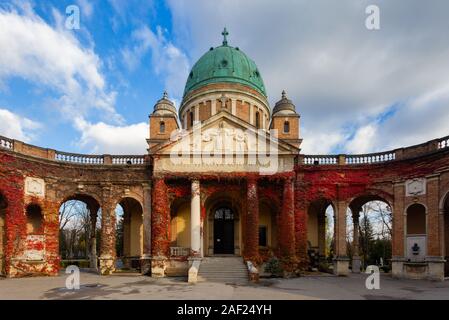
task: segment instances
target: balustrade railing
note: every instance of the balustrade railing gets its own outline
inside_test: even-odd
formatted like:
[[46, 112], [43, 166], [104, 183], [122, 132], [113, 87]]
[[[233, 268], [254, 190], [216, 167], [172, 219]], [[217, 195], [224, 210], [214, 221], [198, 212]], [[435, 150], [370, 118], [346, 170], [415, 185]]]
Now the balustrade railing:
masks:
[[438, 144], [438, 149], [442, 149], [449, 148], [449, 136], [447, 137], [445, 137], [441, 139], [439, 139]]
[[144, 164], [145, 160], [145, 157], [143, 156], [127, 155], [123, 155], [125, 156], [112, 156], [112, 164], [117, 165], [139, 165]]
[[104, 157], [101, 155], [86, 155], [76, 154], [61, 152], [57, 151], [55, 154], [55, 160], [63, 162], [66, 162], [78, 164], [83, 164], [100, 165], [104, 164]]
[[306, 155], [304, 158], [304, 164], [309, 165], [334, 165], [338, 164], [338, 156], [326, 155]]
[[12, 150], [14, 148], [14, 144], [13, 140], [5, 137], [1, 137], [0, 135], [0, 148], [3, 148]]
[[175, 257], [182, 257], [189, 256], [190, 250], [190, 248], [182, 247], [170, 247], [170, 256]]
[[372, 154], [358, 155], [347, 155], [345, 156], [345, 160], [346, 164], [369, 164], [386, 162], [395, 160], [396, 156], [394, 151], [389, 152], [377, 153]]
[[396, 160], [396, 155], [395, 151], [388, 151], [388, 152], [368, 154], [356, 155], [305, 155], [303, 159], [303, 164], [308, 165], [349, 165], [366, 164], [370, 164], [381, 163]]

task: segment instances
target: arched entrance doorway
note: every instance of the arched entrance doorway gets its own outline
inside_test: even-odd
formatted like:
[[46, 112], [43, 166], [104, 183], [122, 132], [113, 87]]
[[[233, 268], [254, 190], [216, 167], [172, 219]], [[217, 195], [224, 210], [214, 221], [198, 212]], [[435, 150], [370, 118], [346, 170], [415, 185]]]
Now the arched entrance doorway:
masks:
[[351, 261], [351, 267], [352, 271], [358, 273], [365, 270], [369, 265], [375, 265], [379, 267], [382, 272], [390, 272], [391, 268], [392, 248], [392, 210], [388, 201], [379, 195], [373, 194], [366, 194], [353, 199], [350, 204], [347, 213], [347, 240], [350, 244], [347, 249], [347, 254]]
[[333, 203], [327, 199], [317, 199], [311, 203], [308, 209], [307, 230], [307, 251], [310, 265], [309, 266], [312, 271], [317, 270], [321, 272], [332, 272], [333, 260], [335, 253], [335, 213]]
[[233, 210], [229, 207], [225, 206], [220, 206], [215, 209], [213, 213], [214, 215], [214, 254], [234, 254], [234, 214]]
[[116, 250], [117, 260], [116, 269], [139, 271], [141, 270], [140, 260], [143, 253], [143, 219], [142, 215], [143, 211], [142, 206], [138, 200], [129, 197], [125, 197], [117, 204], [116, 211]]
[[5, 228], [6, 208], [6, 201], [4, 197], [0, 194], [0, 276], [4, 276], [5, 274], [5, 256], [6, 236]]
[[101, 230], [101, 210], [99, 202], [93, 196], [85, 194], [73, 194], [63, 200], [59, 209], [59, 251], [61, 259], [61, 266], [64, 268], [69, 265], [76, 265], [82, 268], [90, 268], [94, 270], [98, 270], [98, 253], [100, 252]]

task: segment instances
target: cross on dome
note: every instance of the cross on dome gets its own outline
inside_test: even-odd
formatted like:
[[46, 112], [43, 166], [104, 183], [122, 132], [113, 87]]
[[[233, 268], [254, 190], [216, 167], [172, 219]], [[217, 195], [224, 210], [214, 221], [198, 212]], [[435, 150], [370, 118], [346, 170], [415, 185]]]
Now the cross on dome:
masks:
[[224, 29], [222, 33], [221, 33], [223, 36], [223, 46], [227, 46], [228, 44], [227, 39], [227, 35], [228, 37], [229, 33], [226, 28], [225, 26]]

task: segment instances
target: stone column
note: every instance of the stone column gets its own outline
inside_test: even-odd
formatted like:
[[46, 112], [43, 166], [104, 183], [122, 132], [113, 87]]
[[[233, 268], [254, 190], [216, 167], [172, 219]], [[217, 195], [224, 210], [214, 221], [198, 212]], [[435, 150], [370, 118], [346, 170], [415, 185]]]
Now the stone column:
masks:
[[190, 219], [191, 237], [191, 244], [189, 262], [188, 283], [196, 283], [197, 281], [199, 269], [201, 261], [202, 253], [202, 237], [201, 214], [200, 187], [200, 180], [192, 180], [191, 185], [191, 215]]
[[143, 184], [143, 192], [144, 196], [143, 201], [143, 228], [143, 254], [141, 258], [141, 273], [144, 275], [149, 275], [151, 272], [151, 211], [151, 184]]
[[404, 262], [406, 261], [405, 256], [405, 248], [404, 244], [405, 240], [405, 217], [406, 215], [404, 206], [405, 192], [405, 185], [402, 181], [393, 185], [394, 195], [394, 202], [392, 208], [392, 261], [392, 276], [396, 278], [400, 278], [404, 277]]
[[345, 201], [339, 201], [337, 203], [335, 217], [335, 247], [334, 270], [334, 275], [344, 276], [348, 275], [349, 271], [349, 258], [347, 257], [346, 246], [346, 217], [347, 205]]
[[163, 178], [156, 178], [153, 183], [152, 207], [151, 222], [151, 250], [152, 254], [151, 263], [151, 273], [152, 277], [165, 277], [166, 261], [169, 257], [170, 243], [169, 231], [170, 225], [170, 213], [168, 199], [168, 190], [165, 182]]
[[97, 248], [96, 230], [97, 220], [98, 208], [93, 207], [89, 209], [90, 211], [91, 232], [90, 237], [90, 260], [89, 264], [91, 269], [98, 270], [97, 261]]
[[108, 203], [103, 204], [102, 210], [101, 233], [101, 254], [99, 259], [100, 261], [100, 273], [103, 275], [108, 275], [115, 271], [115, 266], [116, 250], [115, 246], [116, 240], [116, 225], [115, 209], [111, 203], [107, 202]]
[[253, 125], [255, 124], [254, 119], [254, 105], [250, 103], [250, 124]]
[[194, 124], [195, 124], [200, 121], [200, 106], [199, 104], [194, 107]]
[[358, 208], [352, 209], [351, 207], [353, 222], [353, 247], [352, 268], [352, 272], [355, 273], [360, 273], [361, 265], [361, 260], [359, 254], [359, 221], [360, 211], [362, 211]]
[[200, 182], [197, 180], [193, 180], [191, 183], [191, 244], [191, 256], [196, 257], [201, 257], [201, 240], [202, 239], [201, 232], [201, 214], [200, 191]]
[[306, 196], [304, 192], [305, 189], [303, 185], [304, 181], [303, 177], [299, 174], [295, 182], [295, 238], [296, 256], [298, 260], [298, 265], [300, 269], [306, 269], [309, 264], [309, 259], [307, 250], [308, 246], [307, 231], [308, 216], [307, 212], [307, 208], [310, 204], [306, 202]]
[[257, 183], [257, 179], [253, 177], [249, 177], [247, 181], [247, 205], [246, 226], [246, 230], [244, 254], [245, 259], [253, 262], [257, 261], [259, 256], [259, 249], [258, 251], [259, 243], [259, 204]]
[[294, 187], [292, 178], [286, 178], [284, 182], [283, 199], [282, 210], [280, 214], [279, 227], [280, 232], [279, 236], [279, 245], [281, 258], [284, 264], [284, 269], [288, 272], [293, 272], [296, 267], [295, 252], [295, 236], [294, 205], [295, 207], [294, 198]]
[[320, 259], [326, 255], [326, 213], [324, 212], [318, 212], [318, 242]]
[[213, 116], [217, 113], [216, 108], [216, 99], [214, 98], [212, 98], [211, 103], [211, 116]]

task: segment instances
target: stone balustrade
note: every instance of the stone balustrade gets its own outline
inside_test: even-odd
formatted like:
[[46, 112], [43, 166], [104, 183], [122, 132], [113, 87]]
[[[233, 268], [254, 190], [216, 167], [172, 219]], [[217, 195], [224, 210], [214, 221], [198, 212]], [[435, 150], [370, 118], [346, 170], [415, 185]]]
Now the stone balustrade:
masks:
[[339, 156], [327, 155], [306, 155], [304, 158], [304, 164], [309, 165], [335, 165], [339, 164], [338, 157]]
[[182, 257], [189, 256], [190, 252], [190, 248], [182, 247], [170, 247], [170, 256], [175, 257]]
[[100, 165], [104, 164], [104, 157], [100, 155], [99, 156], [93, 155], [86, 155], [69, 153], [61, 152], [57, 151], [55, 154], [55, 160], [63, 162], [66, 162], [78, 164]]
[[14, 147], [14, 145], [13, 140], [9, 139], [10, 138], [2, 137], [0, 135], [0, 148], [11, 149], [11, 151]]
[[359, 165], [376, 164], [399, 160], [409, 159], [433, 153], [445, 149], [449, 149], [449, 136], [443, 138], [432, 140], [428, 142], [404, 148], [395, 149], [395, 150], [377, 153], [352, 155], [300, 155], [299, 163], [305, 165]]
[[[299, 155], [299, 163], [305, 165], [359, 165], [376, 164], [399, 160], [409, 159], [446, 149], [449, 149], [449, 136], [432, 140], [426, 143], [421, 144], [405, 148], [401, 148], [390, 151], [378, 153], [355, 155]], [[0, 149], [11, 150], [18, 153], [35, 157], [62, 162], [83, 165], [117, 165], [121, 166], [138, 165], [144, 165], [147, 158], [143, 155], [90, 155], [70, 153], [52, 150], [30, 145], [20, 141], [0, 136]]]
[[117, 165], [140, 165], [144, 164], [145, 160], [145, 157], [143, 156], [131, 155], [125, 155], [121, 156], [112, 156], [112, 164]]
[[394, 151], [390, 151], [392, 152], [375, 153], [371, 154], [357, 155], [346, 155], [345, 158], [345, 163], [350, 165], [353, 164], [369, 164], [386, 162], [395, 160], [396, 159], [396, 155]]
[[445, 137], [441, 139], [439, 139], [438, 144], [438, 149], [442, 149], [449, 148], [449, 136], [447, 137]]

